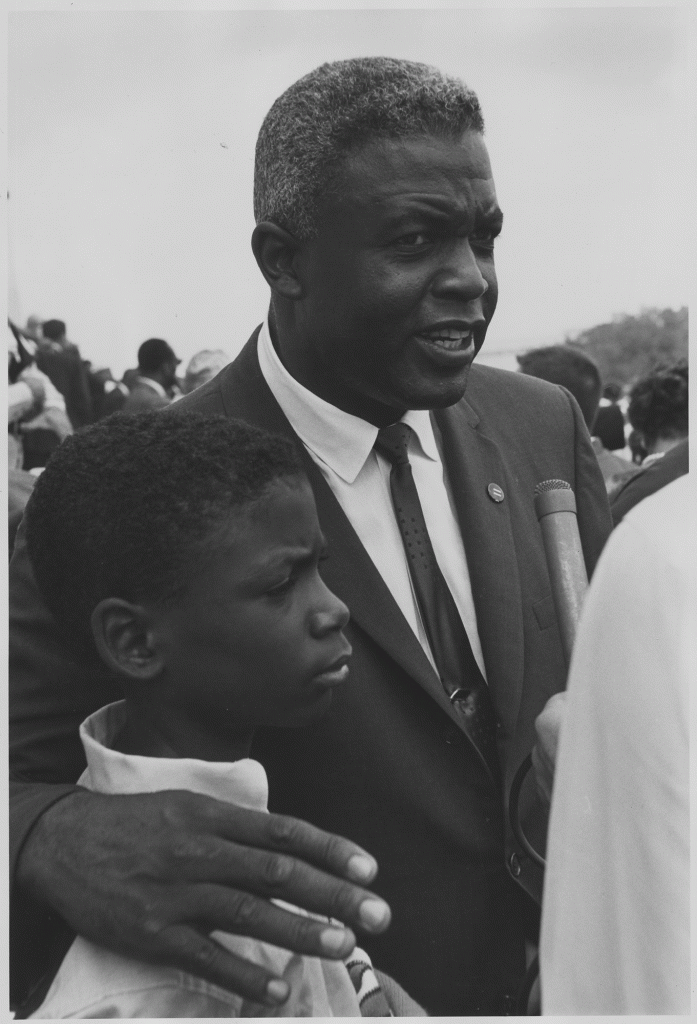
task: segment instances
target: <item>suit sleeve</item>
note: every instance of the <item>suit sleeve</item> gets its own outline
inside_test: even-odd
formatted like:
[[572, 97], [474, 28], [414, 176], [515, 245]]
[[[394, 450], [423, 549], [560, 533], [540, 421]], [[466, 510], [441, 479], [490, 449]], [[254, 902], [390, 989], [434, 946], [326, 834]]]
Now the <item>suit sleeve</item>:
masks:
[[40, 938], [34, 926], [48, 914], [47, 908], [37, 908], [18, 888], [15, 881], [17, 861], [27, 836], [38, 819], [50, 806], [70, 793], [85, 766], [78, 730], [80, 722], [90, 713], [119, 696], [107, 674], [99, 665], [78, 663], [66, 648], [55, 623], [36, 587], [27, 551], [24, 527], [21, 523], [9, 572], [9, 698], [11, 943], [13, 995], [22, 995], [26, 984], [30, 984], [42, 967], [37, 946]]

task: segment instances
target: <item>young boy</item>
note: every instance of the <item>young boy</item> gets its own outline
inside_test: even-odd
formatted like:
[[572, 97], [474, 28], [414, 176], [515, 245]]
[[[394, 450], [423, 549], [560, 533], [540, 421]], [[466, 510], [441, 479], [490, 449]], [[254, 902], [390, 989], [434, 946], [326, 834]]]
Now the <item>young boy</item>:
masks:
[[[328, 708], [334, 688], [346, 682], [351, 648], [342, 631], [349, 619], [348, 609], [324, 584], [318, 570], [325, 551], [312, 493], [292, 443], [222, 416], [155, 414], [111, 417], [73, 436], [58, 449], [38, 481], [26, 512], [28, 545], [37, 582], [50, 609], [74, 645], [100, 658], [120, 679], [125, 700], [103, 708], [84, 722], [80, 733], [89, 766], [79, 781], [89, 789], [112, 794], [183, 788], [257, 810], [267, 810], [267, 781], [263, 766], [248, 757], [256, 726], [303, 725]], [[345, 963], [297, 955], [254, 939], [215, 932], [214, 938], [231, 951], [281, 974], [291, 993], [284, 1005], [273, 1008], [258, 1005], [183, 972], [127, 959], [78, 937], [68, 951], [35, 1017], [359, 1016], [391, 1014], [390, 1006], [366, 955], [357, 949]], [[420, 1011], [389, 978], [384, 981], [401, 1013]]]

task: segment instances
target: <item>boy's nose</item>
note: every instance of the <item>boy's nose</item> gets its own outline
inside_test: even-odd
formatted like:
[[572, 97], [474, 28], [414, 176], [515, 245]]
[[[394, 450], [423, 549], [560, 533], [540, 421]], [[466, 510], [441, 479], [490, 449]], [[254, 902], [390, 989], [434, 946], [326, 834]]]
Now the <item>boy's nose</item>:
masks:
[[321, 636], [326, 633], [343, 630], [349, 622], [350, 612], [346, 605], [326, 585], [322, 584], [323, 592], [322, 599], [312, 617], [312, 631], [315, 636]]

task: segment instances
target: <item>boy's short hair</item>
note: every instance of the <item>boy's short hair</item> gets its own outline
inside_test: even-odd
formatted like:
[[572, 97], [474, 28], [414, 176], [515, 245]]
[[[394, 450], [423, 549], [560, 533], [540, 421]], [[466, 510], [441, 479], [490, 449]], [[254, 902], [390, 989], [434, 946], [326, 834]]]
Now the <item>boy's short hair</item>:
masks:
[[269, 219], [304, 240], [317, 234], [317, 207], [332, 185], [338, 167], [349, 152], [374, 139], [400, 139], [431, 134], [449, 138], [459, 137], [466, 131], [484, 132], [484, 123], [477, 95], [460, 80], [422, 63], [386, 57], [363, 57], [323, 64], [291, 85], [272, 105], [262, 124], [257, 141], [254, 178], [254, 212], [256, 223]]
[[90, 624], [91, 612], [104, 598], [117, 597], [136, 603], [146, 601], [167, 602], [185, 589], [187, 576], [208, 552], [212, 532], [225, 530], [244, 507], [262, 497], [272, 482], [304, 475], [294, 443], [225, 416], [196, 413], [174, 414], [153, 411], [133, 415], [115, 414], [71, 436], [55, 451], [35, 486], [26, 510], [27, 545], [37, 584], [47, 604], [73, 646], [96, 655]]

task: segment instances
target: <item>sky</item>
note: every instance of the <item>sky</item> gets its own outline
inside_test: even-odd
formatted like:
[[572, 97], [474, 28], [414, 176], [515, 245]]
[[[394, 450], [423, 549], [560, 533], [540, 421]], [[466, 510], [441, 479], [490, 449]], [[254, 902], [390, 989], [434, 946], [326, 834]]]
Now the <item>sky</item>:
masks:
[[8, 37], [8, 311], [23, 323], [29, 314], [64, 320], [86, 358], [119, 374], [135, 363], [138, 345], [149, 336], [165, 337], [184, 361], [203, 348], [222, 348], [234, 357], [266, 312], [269, 293], [251, 254], [253, 161], [256, 133], [273, 100], [295, 80], [324, 61], [379, 54], [423, 61], [464, 79], [480, 96], [486, 123], [486, 137], [505, 223], [496, 251], [501, 299], [484, 347], [488, 353], [562, 341], [565, 336], [640, 308], [687, 305], [694, 263], [686, 258], [695, 146], [689, 64], [693, 39], [686, 7], [594, 7], [413, 10], [86, 10], [76, 3], [69, 9], [10, 11]]

